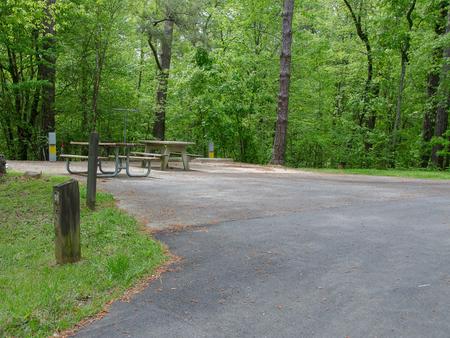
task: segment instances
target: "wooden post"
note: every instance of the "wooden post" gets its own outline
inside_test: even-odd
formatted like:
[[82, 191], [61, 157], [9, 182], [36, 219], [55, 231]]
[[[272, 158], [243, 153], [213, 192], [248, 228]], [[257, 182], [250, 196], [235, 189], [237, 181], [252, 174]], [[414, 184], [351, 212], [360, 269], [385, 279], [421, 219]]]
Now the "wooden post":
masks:
[[81, 259], [80, 230], [80, 201], [78, 181], [74, 180], [53, 187], [54, 207], [55, 244], [55, 256], [58, 264], [74, 263]]
[[94, 211], [96, 203], [96, 183], [98, 163], [98, 150], [99, 136], [97, 132], [92, 132], [90, 136], [89, 145], [88, 171], [87, 185], [86, 202], [88, 208]]
[[0, 177], [4, 176], [5, 174], [6, 176], [6, 161], [4, 155], [0, 154]]

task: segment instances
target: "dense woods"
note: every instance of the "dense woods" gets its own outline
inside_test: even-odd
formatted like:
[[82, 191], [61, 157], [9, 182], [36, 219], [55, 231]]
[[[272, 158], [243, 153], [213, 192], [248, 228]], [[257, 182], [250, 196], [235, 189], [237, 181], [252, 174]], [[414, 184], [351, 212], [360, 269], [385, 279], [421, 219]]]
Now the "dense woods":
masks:
[[[56, 129], [59, 147], [73, 140], [87, 140], [89, 131], [96, 129], [104, 140], [123, 140], [125, 124], [128, 140], [151, 137], [195, 141], [198, 152], [206, 154], [208, 142], [214, 141], [218, 156], [254, 163], [285, 163], [292, 166], [331, 167], [448, 167], [450, 151], [449, 113], [450, 97], [449, 61], [450, 55], [450, 25], [449, 0], [319, 0], [315, 1], [271, 0], [5, 0], [0, 3], [0, 149], [8, 158], [27, 159], [46, 158], [46, 134]], [[286, 7], [291, 9], [292, 31], [286, 32]], [[277, 143], [286, 145], [283, 158], [275, 157]], [[279, 114], [286, 104], [289, 99], [288, 120], [280, 119]], [[278, 137], [281, 123], [287, 127], [284, 140]], [[283, 52], [287, 46], [286, 38], [292, 39], [288, 55]], [[290, 94], [283, 98], [283, 88]]]

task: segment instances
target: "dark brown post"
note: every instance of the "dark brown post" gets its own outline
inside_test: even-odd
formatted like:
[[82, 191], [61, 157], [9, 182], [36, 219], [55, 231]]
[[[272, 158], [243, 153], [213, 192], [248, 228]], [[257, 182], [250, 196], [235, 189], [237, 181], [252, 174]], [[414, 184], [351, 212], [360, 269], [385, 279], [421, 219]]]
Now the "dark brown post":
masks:
[[89, 145], [88, 171], [87, 185], [86, 202], [88, 208], [94, 211], [96, 203], [96, 183], [98, 163], [98, 148], [99, 138], [98, 133], [92, 132], [90, 136]]
[[55, 243], [55, 254], [57, 263], [60, 264], [73, 263], [79, 261], [81, 257], [80, 234], [80, 202], [78, 181], [74, 180], [53, 187], [54, 207]]
[[0, 154], [0, 177], [3, 177], [1, 176], [6, 175], [6, 161], [4, 155]]

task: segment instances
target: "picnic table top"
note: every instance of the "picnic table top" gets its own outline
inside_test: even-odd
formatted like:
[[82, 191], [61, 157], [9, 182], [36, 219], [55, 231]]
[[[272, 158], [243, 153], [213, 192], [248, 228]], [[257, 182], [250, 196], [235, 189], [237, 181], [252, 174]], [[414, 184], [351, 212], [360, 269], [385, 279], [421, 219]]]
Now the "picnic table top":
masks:
[[[133, 143], [115, 142], [99, 142], [99, 146], [108, 147], [130, 147], [142, 145], [139, 143]], [[89, 142], [83, 142], [75, 141], [71, 141], [70, 144], [73, 145], [79, 145], [88, 146], [89, 144]]]
[[183, 145], [187, 146], [196, 144], [194, 142], [178, 141], [169, 141], [151, 140], [139, 140], [140, 143], [152, 145]]

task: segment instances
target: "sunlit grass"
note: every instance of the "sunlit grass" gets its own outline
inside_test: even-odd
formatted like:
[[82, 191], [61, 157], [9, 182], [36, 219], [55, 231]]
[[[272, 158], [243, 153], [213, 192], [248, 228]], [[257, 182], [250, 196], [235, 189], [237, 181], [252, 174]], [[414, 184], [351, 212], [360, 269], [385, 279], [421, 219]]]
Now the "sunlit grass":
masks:
[[383, 176], [399, 177], [414, 178], [425, 179], [446, 180], [450, 180], [450, 171], [446, 171], [418, 170], [398, 170], [390, 169], [386, 170], [376, 169], [303, 169], [301, 170], [338, 174], [353, 174], [360, 175]]
[[82, 259], [79, 263], [61, 266], [55, 264], [54, 251], [54, 235], [52, 193], [52, 187], [68, 179], [59, 177], [46, 177], [37, 180], [24, 178], [16, 174], [10, 174], [0, 181], [0, 336], [49, 336], [55, 332], [69, 328], [84, 318], [99, 312], [108, 301], [118, 297], [141, 278], [152, 273], [165, 259], [161, 245], [139, 230], [139, 224], [130, 216], [115, 207], [113, 198], [110, 194], [98, 193], [97, 199], [98, 209], [93, 212], [84, 207], [85, 189], [81, 186], [81, 231]]

